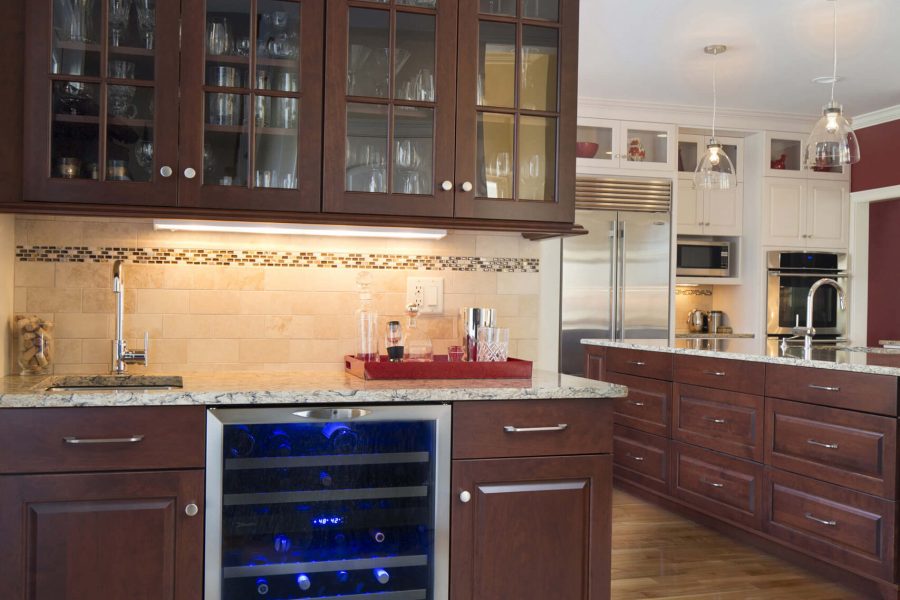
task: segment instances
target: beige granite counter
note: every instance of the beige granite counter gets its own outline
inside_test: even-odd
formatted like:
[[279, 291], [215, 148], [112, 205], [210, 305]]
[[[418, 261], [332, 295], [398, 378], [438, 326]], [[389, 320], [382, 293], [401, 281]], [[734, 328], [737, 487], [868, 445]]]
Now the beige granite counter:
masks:
[[184, 389], [160, 390], [46, 391], [51, 378], [11, 376], [0, 379], [0, 408], [155, 405], [220, 405], [313, 404], [343, 403], [354, 404], [395, 402], [401, 403], [582, 398], [612, 398], [626, 396], [626, 387], [536, 369], [532, 379], [480, 380], [393, 380], [367, 381], [342, 373], [241, 373], [183, 374]]

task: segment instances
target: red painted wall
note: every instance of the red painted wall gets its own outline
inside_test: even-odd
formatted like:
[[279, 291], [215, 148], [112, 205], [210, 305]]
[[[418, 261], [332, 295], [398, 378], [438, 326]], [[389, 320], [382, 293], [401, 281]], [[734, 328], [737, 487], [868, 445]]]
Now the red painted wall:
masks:
[[851, 184], [851, 191], [860, 191], [885, 187], [900, 185], [900, 119], [883, 124], [856, 130], [861, 156], [860, 162], [852, 167]]

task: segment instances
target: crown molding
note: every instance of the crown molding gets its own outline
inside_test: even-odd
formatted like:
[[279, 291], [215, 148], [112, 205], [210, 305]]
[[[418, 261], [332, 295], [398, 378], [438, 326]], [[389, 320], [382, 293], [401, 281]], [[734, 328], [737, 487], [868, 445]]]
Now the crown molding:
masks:
[[895, 200], [900, 198], [900, 185], [891, 186], [854, 192], [850, 194], [851, 201], [856, 204], [861, 204], [870, 203], [888, 200]]
[[852, 122], [854, 129], [859, 129], [874, 126], [896, 120], [900, 120], [900, 104], [893, 106], [862, 114], [853, 118]]

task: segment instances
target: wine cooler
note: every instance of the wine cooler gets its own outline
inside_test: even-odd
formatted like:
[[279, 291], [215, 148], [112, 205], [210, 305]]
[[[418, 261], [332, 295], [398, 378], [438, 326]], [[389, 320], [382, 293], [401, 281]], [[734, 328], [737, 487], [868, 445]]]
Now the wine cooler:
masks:
[[209, 409], [207, 421], [207, 466], [205, 600], [305, 600], [446, 600], [448, 596], [449, 536], [450, 407], [443, 405], [405, 406]]

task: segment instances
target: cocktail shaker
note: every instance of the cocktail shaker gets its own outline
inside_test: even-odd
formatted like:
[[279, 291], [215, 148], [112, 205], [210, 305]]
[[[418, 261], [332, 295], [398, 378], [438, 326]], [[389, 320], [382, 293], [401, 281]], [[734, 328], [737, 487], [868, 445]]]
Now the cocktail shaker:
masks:
[[463, 333], [462, 344], [465, 353], [464, 360], [469, 361], [477, 361], [477, 348], [478, 330], [483, 327], [492, 327], [496, 326], [496, 310], [492, 308], [468, 308], [461, 308], [461, 316]]

